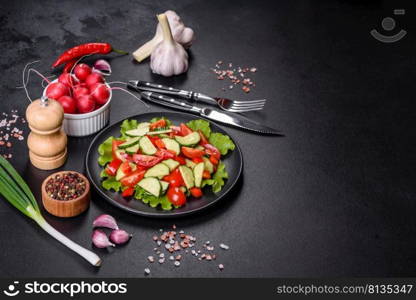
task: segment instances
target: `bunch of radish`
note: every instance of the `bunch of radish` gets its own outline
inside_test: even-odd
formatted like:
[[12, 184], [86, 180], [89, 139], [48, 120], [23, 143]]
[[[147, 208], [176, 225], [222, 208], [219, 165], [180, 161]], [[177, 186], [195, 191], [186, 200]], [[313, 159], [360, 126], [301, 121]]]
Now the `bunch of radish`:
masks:
[[109, 101], [110, 95], [110, 88], [105, 83], [104, 77], [97, 71], [84, 63], [81, 63], [76, 65], [70, 73], [65, 72], [60, 75], [57, 82], [50, 83], [46, 88], [46, 96], [51, 99], [57, 100], [63, 107], [65, 113], [72, 114], [82, 114], [91, 112], [97, 109]]

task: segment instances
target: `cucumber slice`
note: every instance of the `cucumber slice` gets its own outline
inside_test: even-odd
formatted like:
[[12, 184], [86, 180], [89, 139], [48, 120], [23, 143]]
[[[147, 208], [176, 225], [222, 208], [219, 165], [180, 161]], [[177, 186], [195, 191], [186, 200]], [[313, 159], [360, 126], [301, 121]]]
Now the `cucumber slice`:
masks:
[[[124, 173], [121, 169], [122, 168], [118, 168], [118, 170], [117, 170], [115, 179], [118, 181], [122, 179], [124, 177], [128, 175]], [[129, 163], [129, 165], [132, 171], [135, 171], [137, 168], [137, 166], [133, 163]]]
[[160, 181], [161, 186], [162, 190], [161, 193], [164, 194], [167, 190], [169, 186], [169, 183], [165, 181], [161, 180]]
[[125, 149], [126, 151], [126, 153], [131, 154], [136, 154], [138, 152], [139, 148], [139, 144], [137, 144], [135, 145]]
[[186, 165], [188, 167], [192, 169], [197, 165], [192, 161], [188, 159], [185, 159]]
[[203, 150], [204, 152], [205, 148], [203, 146], [199, 145], [194, 148], [196, 149]]
[[168, 166], [163, 163], [158, 163], [160, 164], [157, 164], [151, 168], [147, 170], [144, 176], [145, 178], [150, 177], [155, 177], [162, 178], [167, 175], [169, 175], [170, 171], [168, 167]]
[[157, 197], [159, 197], [162, 189], [161, 186], [161, 185], [158, 179], [151, 177], [147, 178], [145, 178], [141, 180], [138, 184], [138, 185], [146, 191], [153, 195]]
[[139, 143], [140, 137], [134, 137], [127, 140], [127, 141], [123, 143], [118, 146], [119, 149], [126, 149]]
[[194, 187], [194, 178], [192, 170], [188, 167], [183, 165], [182, 164], [179, 168], [181, 174], [187, 189]]
[[151, 135], [164, 134], [172, 132], [172, 129], [164, 129], [162, 130], [155, 131], [149, 132], [148, 131], [147, 135]]
[[171, 171], [172, 171], [177, 167], [178, 167], [179, 164], [180, 163], [172, 159], [168, 159], [161, 162], [166, 165], [167, 165], [170, 170]]
[[200, 140], [200, 136], [199, 136], [198, 132], [194, 132], [184, 137], [179, 136], [175, 136], [175, 140], [180, 144], [184, 146], [189, 146], [197, 144]]
[[205, 170], [209, 172], [210, 174], [213, 173], [214, 169], [214, 165], [211, 162], [207, 157], [203, 157], [204, 162], [205, 166]]
[[140, 147], [143, 153], [147, 155], [152, 155], [156, 153], [157, 151], [156, 147], [155, 147], [147, 136], [145, 136], [141, 138], [139, 143], [140, 145]]
[[149, 132], [149, 127], [150, 123], [145, 122], [139, 124], [136, 129], [128, 130], [125, 134], [129, 136], [135, 137], [139, 137], [143, 136], [147, 133]]
[[198, 163], [193, 170], [195, 185], [197, 187], [201, 187], [202, 179], [203, 174], [205, 165], [204, 162], [200, 162], [202, 163]]
[[163, 138], [162, 140], [165, 145], [167, 150], [169, 150], [174, 151], [178, 156], [180, 153], [180, 145], [175, 140], [168, 138]]
[[124, 162], [125, 160], [126, 162], [126, 159], [123, 154], [127, 153], [124, 151], [126, 150], [117, 149], [115, 152], [115, 156], [120, 160]]

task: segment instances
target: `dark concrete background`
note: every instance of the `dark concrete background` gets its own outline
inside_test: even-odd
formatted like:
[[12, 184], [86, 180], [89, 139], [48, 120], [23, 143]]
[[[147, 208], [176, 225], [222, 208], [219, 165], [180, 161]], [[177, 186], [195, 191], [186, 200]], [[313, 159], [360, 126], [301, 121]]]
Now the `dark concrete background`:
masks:
[[[372, 1], [361, 4], [357, 1], [92, 1], [1, 1], [0, 24], [0, 66], [2, 71], [0, 113], [16, 109], [23, 113], [28, 102], [20, 85], [23, 67], [28, 62], [41, 59], [36, 69], [50, 76], [50, 64], [65, 49], [88, 41], [109, 41], [116, 47], [131, 51], [153, 36], [156, 23], [155, 14], [170, 9], [177, 11], [187, 25], [195, 30], [197, 39], [191, 50], [191, 65], [188, 74], [169, 79], [152, 75], [147, 62], [134, 64], [129, 57], [110, 56], [113, 69], [112, 80], [140, 79], [159, 82], [212, 94], [244, 99], [264, 97], [268, 99], [267, 109], [247, 116], [285, 131], [285, 138], [259, 136], [232, 129], [227, 129], [241, 146], [245, 161], [244, 177], [237, 190], [221, 204], [201, 214], [177, 220], [153, 220], [130, 215], [108, 204], [94, 194], [90, 209], [81, 216], [66, 220], [56, 218], [44, 213], [51, 224], [72, 239], [90, 249], [91, 221], [102, 212], [116, 217], [121, 227], [135, 235], [129, 244], [109, 253], [97, 251], [105, 261], [100, 269], [95, 269], [47, 235], [4, 201], [0, 201], [0, 276], [67, 276], [140, 277], [147, 266], [146, 258], [152, 251], [151, 236], [160, 228], [176, 225], [203, 240], [230, 245], [231, 250], [221, 253], [216, 263], [203, 263], [187, 258], [179, 269], [168, 264], [152, 266], [152, 277], [231, 277], [414, 276], [416, 271], [416, 229], [414, 125], [415, 120], [414, 89], [415, 68], [414, 49], [415, 19], [409, 3]], [[218, 60], [259, 68], [253, 77], [257, 86], [248, 96], [238, 89], [223, 93], [220, 89], [225, 83], [216, 80], [210, 69]], [[398, 28], [407, 29], [408, 35], [396, 44], [383, 44], [372, 38], [368, 32], [374, 28], [380, 30], [382, 17], [391, 16], [394, 8], [406, 8], [406, 16], [394, 16]], [[26, 146], [20, 142], [11, 161], [29, 182], [38, 197], [41, 182], [50, 172], [36, 170], [28, 163]], [[111, 122], [148, 110], [134, 99], [120, 92], [113, 92]], [[69, 139], [70, 158], [62, 169], [83, 171], [83, 157], [92, 138]], [[33, 98], [41, 95], [40, 79], [33, 75], [29, 88]], [[226, 270], [219, 272], [217, 263], [223, 263]], [[160, 107], [152, 106], [151, 111], [162, 111]]]

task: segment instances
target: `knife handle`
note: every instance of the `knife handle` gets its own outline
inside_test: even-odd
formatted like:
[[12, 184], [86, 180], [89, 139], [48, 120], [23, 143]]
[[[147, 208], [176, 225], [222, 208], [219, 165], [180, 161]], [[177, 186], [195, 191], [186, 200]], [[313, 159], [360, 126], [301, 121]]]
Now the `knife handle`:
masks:
[[153, 92], [145, 91], [147, 92], [140, 92], [141, 96], [145, 98], [145, 99], [154, 103], [173, 108], [189, 112], [199, 113], [200, 109], [189, 104], [185, 102], [166, 95], [160, 94]]
[[182, 90], [171, 87], [166, 86], [159, 84], [142, 81], [140, 81], [140, 80], [136, 82], [136, 88], [141, 91], [147, 91], [176, 96], [184, 98], [188, 100], [190, 100], [194, 97], [192, 97], [193, 92], [189, 91]]
[[132, 81], [133, 84], [136, 90], [141, 91], [147, 91], [179, 97], [183, 98], [191, 102], [193, 101], [206, 103], [213, 105], [217, 105], [217, 101], [213, 98], [201, 93], [197, 93], [192, 91], [188, 91], [174, 88], [158, 84], [138, 80], [140, 81]]

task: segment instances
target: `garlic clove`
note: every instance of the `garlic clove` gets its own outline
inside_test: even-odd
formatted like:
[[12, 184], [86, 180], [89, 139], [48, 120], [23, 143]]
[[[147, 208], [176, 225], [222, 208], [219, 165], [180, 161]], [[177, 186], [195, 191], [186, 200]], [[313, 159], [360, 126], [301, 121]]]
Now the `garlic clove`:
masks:
[[116, 229], [118, 230], [113, 230], [110, 235], [110, 240], [114, 243], [118, 245], [123, 244], [130, 240], [130, 238], [133, 236], [125, 231], [120, 229]]
[[115, 247], [115, 245], [109, 241], [108, 237], [107, 236], [103, 231], [99, 230], [94, 230], [92, 236], [92, 242], [96, 248], [106, 248], [110, 246]]
[[119, 228], [117, 224], [115, 219], [111, 216], [107, 214], [103, 214], [99, 216], [93, 221], [93, 228], [98, 227], [102, 227], [112, 229], [117, 229]]
[[[179, 43], [187, 50], [192, 44], [195, 38], [194, 31], [190, 28], [185, 26], [181, 19], [177, 14], [177, 13], [171, 10], [169, 10], [164, 13], [168, 19], [168, 23], [172, 32], [172, 35], [175, 41]], [[133, 56], [139, 63], [148, 57], [149, 57], [158, 44], [163, 41], [163, 32], [162, 27], [159, 22], [157, 26], [155, 35], [152, 39], [133, 52]]]
[[103, 59], [98, 59], [94, 64], [93, 69], [94, 71], [99, 73], [102, 75], [107, 76], [111, 75], [112, 71], [111, 66], [108, 61], [107, 61]]
[[178, 75], [183, 73], [187, 71], [188, 67], [188, 55], [184, 48], [178, 43], [173, 39], [172, 35], [167, 18], [166, 14], [162, 14], [157, 16], [160, 24], [163, 31], [163, 41], [159, 43], [153, 51], [151, 55], [151, 62], [150, 66], [153, 72], [153, 73], [162, 75], [168, 77], [174, 75]]

